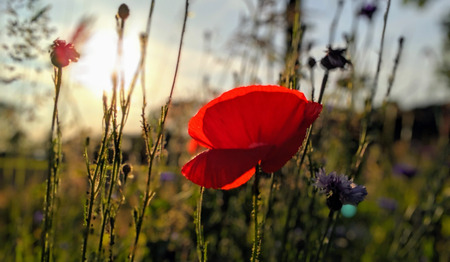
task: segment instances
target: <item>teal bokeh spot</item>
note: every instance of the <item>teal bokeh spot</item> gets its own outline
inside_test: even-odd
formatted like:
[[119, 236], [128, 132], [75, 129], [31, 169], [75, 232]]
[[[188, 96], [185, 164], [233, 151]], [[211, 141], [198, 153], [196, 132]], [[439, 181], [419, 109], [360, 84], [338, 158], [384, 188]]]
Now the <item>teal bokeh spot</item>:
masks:
[[346, 204], [342, 206], [341, 211], [342, 215], [345, 217], [349, 218], [353, 217], [356, 213], [357, 209], [356, 206], [348, 204]]

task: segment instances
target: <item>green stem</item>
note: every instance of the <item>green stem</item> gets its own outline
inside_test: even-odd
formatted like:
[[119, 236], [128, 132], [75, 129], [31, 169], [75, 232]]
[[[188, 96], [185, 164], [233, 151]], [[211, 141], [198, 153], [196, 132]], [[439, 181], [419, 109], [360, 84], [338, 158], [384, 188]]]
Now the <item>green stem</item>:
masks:
[[200, 194], [199, 199], [197, 205], [196, 220], [196, 224], [197, 244], [197, 253], [199, 261], [199, 262], [203, 262], [207, 260], [206, 257], [206, 249], [204, 240], [203, 235], [203, 228], [201, 223], [201, 219], [202, 205], [203, 201], [204, 187], [200, 187]]
[[390, 78], [389, 76], [388, 85], [387, 91], [385, 97], [385, 101], [387, 100], [389, 96], [393, 85], [397, 70], [400, 60], [401, 55], [403, 48], [404, 39], [405, 38], [401, 37], [399, 39], [399, 46], [397, 54], [394, 61], [394, 66]]
[[330, 27], [329, 36], [329, 46], [331, 47], [334, 41], [335, 34], [336, 32], [336, 28], [338, 24], [342, 11], [344, 3], [344, 1], [343, 0], [339, 0], [335, 15], [333, 19]]
[[332, 225], [334, 215], [334, 211], [332, 210], [330, 210], [328, 217], [327, 224], [325, 230], [325, 231], [320, 242], [320, 245], [315, 258], [315, 262], [319, 261], [320, 256], [323, 246], [323, 245], [328, 234], [328, 232], [330, 228]]
[[144, 100], [142, 116], [143, 119], [144, 137], [146, 141], [148, 154], [149, 154], [147, 179], [146, 190], [143, 203], [141, 212], [140, 212], [136, 222], [136, 233], [135, 237], [134, 242], [130, 256], [130, 261], [134, 261], [138, 243], [146, 209], [149, 203], [155, 194], [151, 192], [150, 184], [154, 158], [157, 150], [162, 139], [166, 120], [169, 108], [171, 104], [173, 94], [175, 86], [180, 62], [183, 42], [186, 28], [188, 13], [189, 4], [189, 0], [186, 0], [184, 17], [182, 30], [179, 44], [177, 60], [175, 68], [175, 71], [169, 96], [166, 106], [163, 109], [163, 115], [161, 121], [160, 128], [158, 133], [156, 142], [153, 146], [153, 150], [150, 152], [149, 144], [150, 138], [150, 134], [148, 129], [147, 131], [147, 122], [145, 118], [144, 110], [145, 104], [145, 100]]
[[331, 226], [331, 230], [330, 234], [329, 239], [325, 247], [325, 250], [323, 256], [324, 260], [326, 258], [328, 251], [330, 247], [330, 243], [331, 243], [333, 238], [336, 226], [337, 221], [339, 217], [339, 213], [338, 212], [335, 218], [334, 218]]
[[375, 96], [377, 90], [378, 84], [379, 75], [381, 68], [382, 58], [384, 47], [384, 41], [387, 23], [388, 16], [390, 8], [391, 0], [388, 0], [386, 10], [384, 14], [384, 20], [381, 38], [380, 43], [380, 47], [377, 65], [376, 71], [373, 84], [373, 87], [371, 91], [370, 103], [373, 105], [373, 100]]
[[259, 261], [260, 249], [259, 233], [258, 214], [258, 209], [259, 181], [259, 165], [257, 165], [255, 171], [255, 176], [254, 183], [252, 188], [253, 196], [253, 201], [254, 231], [254, 239], [253, 244], [252, 255], [251, 260], [252, 262]]
[[98, 251], [98, 255], [100, 255], [102, 250], [103, 242], [103, 238], [106, 225], [111, 215], [111, 199], [113, 190], [115, 186], [118, 174], [121, 160], [121, 142], [123, 123], [125, 117], [123, 114], [119, 133], [114, 141], [115, 147], [115, 153], [113, 163], [113, 169], [111, 175], [109, 188], [105, 210], [103, 217], [99, 242]]
[[[44, 228], [42, 234], [42, 246], [41, 261], [50, 261], [50, 257], [52, 249], [51, 236], [52, 238], [52, 229], [54, 210], [54, 199], [56, 196], [57, 188], [57, 174], [59, 166], [59, 159], [55, 159], [59, 155], [60, 149], [59, 142], [60, 144], [58, 122], [57, 108], [61, 86], [62, 70], [61, 66], [56, 68], [57, 74], [55, 81], [55, 95], [51, 127], [51, 131], [49, 139], [48, 166], [48, 173], [45, 203], [44, 218]], [[55, 152], [55, 146], [57, 146], [57, 152]], [[56, 126], [58, 130], [54, 131]]]
[[[131, 93], [129, 93], [127, 99], [125, 99], [124, 90], [124, 75], [122, 63], [123, 59], [123, 40], [125, 19], [120, 19], [118, 27], [118, 53], [115, 70], [113, 74], [113, 92], [110, 109], [113, 115], [112, 120], [112, 133], [114, 148], [113, 168], [110, 179], [110, 184], [106, 203], [101, 226], [98, 250], [99, 257], [101, 257], [101, 253], [103, 244], [103, 239], [106, 225], [110, 218], [111, 214], [111, 198], [113, 190], [115, 186], [122, 158], [121, 153], [121, 143], [124, 125], [128, 117]], [[120, 87], [119, 99], [122, 113], [120, 124], [117, 126], [117, 90], [118, 84]], [[117, 81], [117, 77], [119, 77], [119, 81]], [[134, 88], [130, 88], [131, 91]]]
[[[86, 219], [86, 227], [84, 232], [84, 236], [82, 250], [82, 261], [86, 261], [86, 257], [87, 245], [89, 236], [89, 232], [92, 216], [93, 208], [95, 200], [96, 192], [99, 190], [94, 187], [98, 177], [102, 172], [105, 161], [104, 157], [107, 146], [110, 118], [111, 114], [105, 111], [105, 130], [101, 145], [100, 151], [96, 162], [96, 167], [93, 175], [91, 176], [89, 169], [89, 165], [87, 165], [87, 171], [89, 176], [90, 186], [90, 196], [88, 204], [88, 213]], [[89, 161], [87, 157], [87, 148], [86, 151], [86, 161]], [[97, 187], [101, 187], [101, 183], [99, 182]]]
[[323, 103], [322, 102], [324, 91], [327, 83], [329, 72], [329, 70], [326, 70], [323, 77], [321, 87], [319, 96], [318, 101], [319, 104]]

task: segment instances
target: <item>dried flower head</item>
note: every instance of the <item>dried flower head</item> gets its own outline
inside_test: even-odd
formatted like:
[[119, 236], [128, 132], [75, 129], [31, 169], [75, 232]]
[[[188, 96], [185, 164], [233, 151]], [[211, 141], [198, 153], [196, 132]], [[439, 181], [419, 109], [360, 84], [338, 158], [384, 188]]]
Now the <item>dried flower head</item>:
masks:
[[56, 67], [63, 67], [67, 66], [71, 62], [77, 62], [80, 56], [80, 55], [75, 49], [72, 43], [66, 43], [66, 41], [57, 39], [53, 43], [51, 47], [51, 51], [50, 55], [52, 64]]
[[333, 49], [330, 47], [328, 47], [327, 54], [324, 58], [321, 59], [321, 65], [327, 69], [330, 70], [337, 68], [344, 68], [347, 64], [351, 65], [351, 62], [344, 57], [346, 51], [345, 47], [344, 49]]
[[344, 175], [337, 175], [336, 172], [332, 172], [328, 176], [322, 168], [318, 173], [315, 182], [315, 186], [327, 195], [327, 204], [330, 209], [336, 211], [341, 209], [342, 205], [347, 204], [356, 205], [365, 199], [366, 194], [367, 196], [367, 191], [365, 187], [360, 185], [355, 184], [351, 179]]

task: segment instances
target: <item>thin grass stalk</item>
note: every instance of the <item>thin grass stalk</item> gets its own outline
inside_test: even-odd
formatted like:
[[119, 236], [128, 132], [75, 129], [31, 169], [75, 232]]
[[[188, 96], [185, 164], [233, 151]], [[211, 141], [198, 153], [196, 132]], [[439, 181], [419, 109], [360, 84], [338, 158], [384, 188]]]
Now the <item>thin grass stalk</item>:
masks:
[[336, 228], [336, 224], [338, 220], [340, 212], [336, 212], [336, 214], [333, 220], [330, 231], [331, 231], [330, 234], [328, 241], [327, 241], [323, 255], [323, 259], [324, 261], [328, 253], [329, 249], [331, 245], [330, 245], [333, 239], [334, 233]]
[[154, 159], [159, 146], [162, 140], [165, 124], [168, 112], [171, 104], [179, 67], [183, 42], [186, 28], [188, 12], [189, 8], [189, 0], [186, 0], [184, 17], [181, 35], [179, 44], [177, 60], [174, 75], [170, 92], [166, 105], [163, 109], [160, 125], [155, 144], [153, 146], [153, 150], [150, 151], [151, 147], [150, 143], [151, 137], [150, 131], [143, 111], [142, 115], [144, 139], [146, 140], [148, 155], [148, 170], [146, 186], [146, 190], [144, 196], [144, 198], [140, 212], [137, 213], [138, 217], [135, 217], [136, 227], [136, 233], [132, 250], [130, 256], [130, 260], [134, 261], [140, 234], [142, 229], [142, 226], [144, 219], [146, 209], [149, 203], [154, 196], [154, 192], [151, 191], [151, 177], [153, 166]]
[[271, 173], [270, 176], [270, 186], [268, 200], [268, 206], [265, 214], [263, 218], [262, 225], [265, 225], [265, 222], [272, 212], [272, 208], [274, 200], [273, 195], [275, 184], [274, 173]]
[[329, 70], [325, 70], [324, 76], [323, 77], [320, 91], [319, 96], [317, 103], [321, 104], [322, 102], [323, 96], [326, 86], [328, 79], [329, 74]]
[[310, 69], [310, 76], [311, 92], [311, 101], [315, 102], [314, 101], [315, 90], [314, 77], [314, 69], [312, 66]]
[[[44, 214], [44, 228], [42, 234], [42, 246], [41, 261], [50, 261], [52, 249], [52, 238], [53, 218], [55, 210], [55, 203], [54, 203], [57, 191], [58, 175], [61, 148], [60, 145], [60, 135], [58, 119], [58, 110], [57, 110], [62, 78], [62, 67], [56, 67], [55, 72], [56, 78], [54, 79], [55, 87], [55, 96], [52, 116], [51, 131], [49, 139], [48, 166], [48, 170]], [[55, 153], [55, 147], [57, 148]]]
[[382, 33], [380, 43], [380, 47], [377, 65], [373, 85], [371, 92], [370, 102], [371, 104], [371, 110], [372, 112], [373, 102], [378, 86], [378, 81], [381, 68], [383, 52], [384, 50], [384, 41], [387, 23], [389, 11], [390, 10], [391, 0], [388, 0], [386, 10], [384, 14], [384, 19]]
[[339, 0], [335, 15], [333, 19], [330, 28], [329, 35], [329, 39], [328, 43], [331, 48], [334, 41], [336, 30], [336, 28], [338, 24], [340, 16], [341, 16], [344, 3], [344, 0]]
[[[86, 219], [85, 217], [86, 227], [84, 233], [82, 251], [82, 261], [86, 261], [86, 257], [87, 247], [90, 230], [93, 208], [95, 201], [96, 196], [102, 185], [102, 181], [100, 181], [99, 175], [103, 173], [105, 162], [105, 154], [107, 146], [111, 116], [111, 110], [106, 108], [106, 102], [104, 105], [104, 117], [105, 129], [100, 147], [99, 154], [96, 161], [96, 166], [93, 174], [91, 174], [89, 164], [89, 160], [87, 152], [87, 146], [86, 144], [85, 154], [88, 176], [88, 180], [90, 184], [89, 199], [87, 204], [88, 208]], [[99, 178], [99, 181], [96, 189], [96, 182]]]
[[393, 69], [388, 81], [388, 86], [387, 91], [385, 97], [385, 101], [387, 100], [390, 94], [395, 78], [396, 74], [403, 48], [404, 41], [404, 37], [400, 37], [398, 43], [399, 41], [399, 45], [396, 57], [395, 57]]
[[362, 121], [363, 121], [361, 134], [357, 152], [355, 153], [353, 166], [350, 177], [354, 177], [358, 174], [359, 168], [362, 162], [367, 148], [370, 143], [368, 140], [368, 135], [369, 123], [372, 115], [373, 109], [373, 102], [374, 98], [378, 85], [379, 74], [381, 69], [382, 58], [384, 47], [384, 40], [387, 22], [391, 2], [392, 1], [388, 0], [386, 10], [384, 14], [384, 20], [383, 27], [380, 44], [380, 49], [378, 58], [377, 67], [374, 78], [373, 86], [371, 92], [369, 100], [367, 101], [366, 110], [366, 114]]
[[[316, 228], [316, 219], [314, 219], [314, 214], [315, 200], [317, 190], [315, 187], [311, 187], [312, 195], [312, 197], [308, 197], [309, 202], [308, 207], [307, 214], [311, 217], [313, 218], [309, 224], [307, 222], [304, 227], [311, 229], [312, 228]], [[304, 239], [305, 245], [303, 249], [301, 248], [297, 248], [297, 252], [295, 258], [296, 256], [297, 261], [307, 261], [308, 259], [308, 251], [310, 242], [309, 239], [311, 234], [311, 230], [306, 230]], [[309, 166], [308, 164], [310, 175], [311, 173], [311, 178], [315, 178], [316, 176], [314, 168], [313, 168], [311, 156], [310, 154], [306, 155], [308, 156]], [[297, 216], [296, 222], [295, 224], [295, 228], [301, 227], [301, 223], [305, 223], [302, 219], [302, 217], [301, 216]], [[312, 180], [307, 180], [308, 183]]]
[[355, 176], [357, 174], [365, 152], [369, 144], [369, 141], [367, 141], [367, 134], [369, 126], [370, 119], [372, 115], [373, 109], [373, 104], [375, 96], [378, 86], [378, 81], [380, 74], [382, 60], [383, 56], [384, 44], [384, 39], [386, 32], [386, 28], [389, 11], [391, 4], [391, 0], [388, 0], [385, 13], [384, 14], [383, 25], [383, 29], [381, 34], [380, 47], [380, 51], [378, 55], [378, 59], [377, 66], [375, 73], [373, 84], [369, 99], [366, 106], [366, 115], [363, 120], [363, 125], [360, 137], [360, 141], [358, 147], [358, 149], [355, 155], [354, 168], [351, 172], [351, 176]]
[[[115, 219], [110, 215], [112, 214], [111, 209], [112, 208], [111, 201], [112, 193], [115, 187], [119, 172], [122, 159], [121, 145], [123, 134], [123, 130], [128, 116], [130, 104], [129, 100], [132, 96], [128, 96], [128, 98], [123, 101], [121, 108], [122, 115], [121, 120], [119, 125], [114, 127], [113, 131], [114, 155], [113, 163], [113, 167], [110, 179], [110, 185], [107, 197], [107, 200], [105, 208], [105, 212], [103, 218], [101, 231], [99, 245], [99, 254], [101, 253], [103, 237], [106, 225], [108, 220]], [[117, 131], [117, 127], [120, 129]]]
[[145, 82], [146, 70], [145, 66], [146, 64], [147, 49], [148, 43], [148, 39], [150, 34], [151, 22], [153, 14], [153, 12], [155, 4], [155, 0], [152, 0], [150, 8], [149, 15], [147, 21], [146, 29], [145, 33], [141, 35], [141, 55], [142, 53], [140, 67], [141, 77], [142, 99], [142, 112], [143, 116], [145, 116], [146, 100], [146, 86]]
[[252, 210], [253, 215], [254, 231], [254, 236], [252, 251], [251, 262], [259, 261], [260, 252], [261, 250], [259, 233], [258, 212], [258, 207], [259, 207], [258, 203], [259, 193], [259, 175], [260, 177], [259, 171], [260, 168], [258, 164], [255, 169], [254, 183], [253, 184], [252, 190], [253, 212]]
[[118, 142], [114, 142], [116, 143], [115, 150], [116, 151], [113, 162], [113, 168], [111, 173], [109, 185], [109, 189], [107, 195], [107, 200], [105, 204], [100, 234], [100, 236], [98, 248], [98, 254], [101, 258], [101, 254], [103, 249], [103, 237], [104, 235], [107, 222], [110, 218], [111, 214], [111, 202], [112, 192], [115, 186], [116, 181], [120, 163], [121, 157], [120, 150], [118, 153], [116, 150], [120, 149], [120, 140], [114, 140]]
[[314, 261], [317, 262], [319, 261], [322, 249], [326, 238], [327, 238], [328, 234], [329, 231], [332, 225], [334, 216], [334, 211], [330, 209], [329, 215], [328, 216], [327, 223], [325, 229], [325, 231], [320, 241], [319, 249], [318, 250]]
[[270, 185], [268, 199], [267, 209], [262, 218], [262, 220], [260, 224], [260, 228], [259, 241], [258, 246], [259, 244], [259, 249], [261, 250], [262, 243], [264, 239], [264, 234], [266, 222], [267, 218], [270, 217], [270, 216], [272, 212], [272, 208], [274, 200], [273, 198], [273, 194], [275, 182], [274, 177], [274, 173], [271, 173], [270, 176]]
[[[124, 109], [123, 96], [124, 84], [122, 64], [123, 42], [123, 35], [125, 20], [117, 18], [118, 45], [118, 54], [116, 62], [115, 70], [113, 74], [113, 93], [110, 107], [113, 115], [112, 120], [113, 124], [112, 129], [112, 136], [114, 148], [113, 169], [110, 178], [110, 183], [109, 190], [107, 194], [107, 200], [104, 207], [103, 217], [101, 225], [100, 235], [98, 249], [98, 256], [101, 257], [103, 242], [103, 238], [107, 221], [109, 220], [111, 213], [111, 201], [112, 191], [113, 191], [118, 173], [121, 160], [121, 140], [123, 128], [127, 116], [128, 110]], [[120, 100], [122, 112], [122, 116], [120, 125], [117, 125], [117, 98], [118, 76], [119, 75], [120, 94]]]
[[302, 3], [301, 0], [296, 0], [293, 8], [295, 13], [292, 26], [293, 27], [292, 32], [291, 40], [289, 44], [287, 53], [285, 59], [285, 66], [283, 74], [280, 85], [287, 87], [289, 89], [300, 89], [296, 84], [300, 82], [298, 79], [298, 73], [296, 69], [296, 62], [299, 61], [299, 46], [302, 40], [301, 16], [301, 7]]
[[200, 194], [199, 199], [197, 205], [196, 215], [195, 222], [196, 227], [197, 243], [197, 253], [199, 262], [206, 262], [207, 260], [207, 246], [205, 245], [203, 233], [203, 227], [201, 222], [201, 218], [203, 199], [204, 191], [204, 187], [200, 187]]

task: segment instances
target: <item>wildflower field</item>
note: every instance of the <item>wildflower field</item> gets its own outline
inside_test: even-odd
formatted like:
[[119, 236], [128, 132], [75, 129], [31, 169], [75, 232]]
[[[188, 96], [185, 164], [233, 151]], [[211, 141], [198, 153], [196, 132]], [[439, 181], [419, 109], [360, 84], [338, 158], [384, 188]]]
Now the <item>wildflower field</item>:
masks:
[[[210, 1], [98, 1], [80, 1], [8, 0], [1, 4], [0, 75], [0, 222], [0, 261], [356, 261], [450, 261], [450, 51], [450, 5], [444, 1], [339, 0], [327, 1], [286, 0]], [[89, 6], [109, 17], [104, 27], [113, 32], [113, 41], [96, 41], [95, 18], [102, 22], [100, 14], [88, 14]], [[438, 10], [440, 16], [433, 28], [424, 26], [427, 16], [436, 18]], [[235, 27], [225, 39], [218, 28], [228, 28], [231, 24]], [[404, 12], [417, 14], [406, 22]], [[165, 43], [158, 36], [164, 32], [169, 32]], [[74, 18], [76, 7], [84, 11]], [[437, 31], [440, 37], [426, 38]], [[88, 51], [93, 42], [96, 52]], [[239, 17], [229, 10], [240, 11]]]

